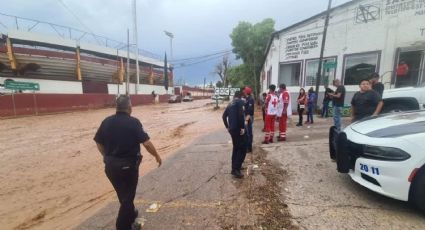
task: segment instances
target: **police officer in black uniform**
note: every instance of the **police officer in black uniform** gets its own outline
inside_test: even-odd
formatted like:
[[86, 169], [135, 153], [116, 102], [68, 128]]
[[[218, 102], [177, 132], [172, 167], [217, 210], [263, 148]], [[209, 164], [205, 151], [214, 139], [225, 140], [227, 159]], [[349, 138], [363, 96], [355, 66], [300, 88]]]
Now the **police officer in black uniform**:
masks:
[[116, 229], [120, 230], [141, 229], [140, 224], [134, 222], [137, 217], [138, 212], [134, 205], [135, 194], [138, 181], [139, 172], [139, 168], [142, 158], [140, 150], [141, 143], [151, 155], [153, 155], [160, 166], [162, 162], [161, 158], [158, 154], [147, 133], [145, 132], [141, 123], [138, 119], [130, 116], [132, 111], [130, 98], [125, 95], [117, 97], [116, 104], [116, 114], [108, 117], [102, 122], [94, 138], [98, 148], [103, 157], [105, 165], [105, 173], [112, 184], [117, 194], [120, 203], [120, 207], [116, 223]]
[[245, 103], [244, 108], [245, 112], [245, 116], [246, 134], [247, 138], [246, 142], [247, 146], [247, 153], [252, 153], [253, 133], [254, 112], [254, 106], [255, 102], [251, 94], [252, 92], [251, 88], [249, 87], [245, 87], [243, 91], [244, 94], [246, 98], [245, 99]]
[[228, 105], [224, 112], [222, 116], [223, 121], [225, 126], [228, 130], [231, 136], [233, 145], [232, 158], [232, 169], [231, 173], [234, 177], [239, 178], [243, 178], [243, 174], [240, 171], [245, 158], [247, 149], [246, 146], [245, 125], [244, 120], [245, 122], [244, 107], [243, 109], [244, 103], [241, 99], [241, 92], [236, 90], [233, 101]]

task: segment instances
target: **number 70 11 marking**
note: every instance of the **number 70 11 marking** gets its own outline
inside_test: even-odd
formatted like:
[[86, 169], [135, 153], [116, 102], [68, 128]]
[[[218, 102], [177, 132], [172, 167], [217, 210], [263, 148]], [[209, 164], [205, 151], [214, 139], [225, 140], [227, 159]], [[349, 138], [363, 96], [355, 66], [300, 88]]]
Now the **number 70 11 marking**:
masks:
[[[360, 163], [360, 170], [365, 172], [369, 172], [369, 168], [368, 165]], [[375, 167], [370, 167], [372, 174], [376, 175], [380, 175], [380, 173], [379, 168]]]

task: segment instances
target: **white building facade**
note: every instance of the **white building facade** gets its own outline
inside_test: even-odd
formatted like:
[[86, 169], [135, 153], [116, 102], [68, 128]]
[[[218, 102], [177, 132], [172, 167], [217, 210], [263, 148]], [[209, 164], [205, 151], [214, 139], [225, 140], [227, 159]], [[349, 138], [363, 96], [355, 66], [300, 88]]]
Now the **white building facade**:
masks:
[[[352, 92], [357, 91], [360, 80], [368, 77], [375, 72], [379, 73], [386, 88], [424, 85], [425, 78], [425, 0], [355, 0], [336, 7], [331, 10], [324, 55], [324, 61], [321, 85], [332, 85], [332, 80], [341, 79], [347, 90]], [[318, 68], [326, 12], [324, 12], [306, 20], [274, 33], [268, 45], [265, 61], [263, 65], [261, 82], [262, 92], [266, 92], [269, 85], [285, 83], [292, 93], [297, 93], [301, 87], [308, 88], [315, 85]], [[398, 75], [399, 64], [404, 62], [409, 67], [406, 74]], [[321, 86], [321, 91], [325, 90]]]

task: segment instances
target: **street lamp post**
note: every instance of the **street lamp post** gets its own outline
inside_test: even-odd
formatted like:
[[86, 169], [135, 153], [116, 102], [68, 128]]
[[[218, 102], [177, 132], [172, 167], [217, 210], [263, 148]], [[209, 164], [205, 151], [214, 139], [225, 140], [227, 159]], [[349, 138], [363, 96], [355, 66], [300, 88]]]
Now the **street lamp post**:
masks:
[[164, 31], [165, 35], [169, 37], [170, 39], [170, 63], [173, 59], [173, 50], [172, 41], [174, 37], [173, 33], [166, 31]]
[[140, 76], [139, 67], [139, 48], [138, 43], [137, 24], [137, 17], [136, 4], [136, 0], [133, 0], [133, 15], [134, 37], [136, 48], [136, 53], [135, 51], [136, 59], [136, 81], [135, 92], [136, 96], [138, 94], [139, 80], [139, 74]]

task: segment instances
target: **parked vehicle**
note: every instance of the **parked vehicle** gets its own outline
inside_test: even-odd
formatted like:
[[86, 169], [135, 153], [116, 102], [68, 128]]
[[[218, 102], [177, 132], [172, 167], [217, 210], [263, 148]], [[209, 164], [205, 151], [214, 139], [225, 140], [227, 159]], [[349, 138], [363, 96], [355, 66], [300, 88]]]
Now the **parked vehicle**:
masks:
[[223, 97], [219, 95], [214, 95], [210, 98], [213, 100], [224, 100], [224, 97]]
[[4, 86], [0, 85], [0, 95], [5, 95], [10, 94], [14, 91], [7, 89], [6, 90]]
[[390, 112], [416, 110], [425, 110], [425, 87], [406, 87], [404, 88], [400, 88], [385, 90], [383, 96], [384, 106], [381, 113], [386, 113]]
[[171, 103], [181, 103], [182, 101], [182, 99], [180, 95], [173, 95], [169, 98], [168, 102]]
[[425, 110], [395, 113], [390, 113], [374, 117], [369, 117], [354, 123], [344, 129], [341, 133], [337, 133], [335, 126], [330, 129], [329, 137], [330, 157], [336, 161], [338, 173], [348, 173], [354, 181], [367, 188], [380, 194], [396, 199], [413, 203], [420, 209], [425, 212], [425, 128]]
[[186, 102], [192, 102], [193, 100], [193, 99], [190, 95], [186, 95], [185, 97], [184, 95], [183, 101]]

